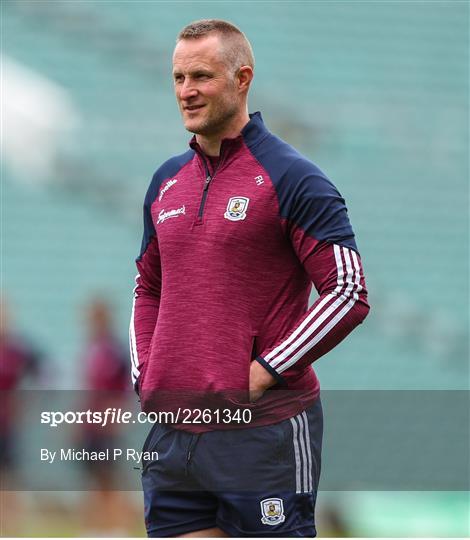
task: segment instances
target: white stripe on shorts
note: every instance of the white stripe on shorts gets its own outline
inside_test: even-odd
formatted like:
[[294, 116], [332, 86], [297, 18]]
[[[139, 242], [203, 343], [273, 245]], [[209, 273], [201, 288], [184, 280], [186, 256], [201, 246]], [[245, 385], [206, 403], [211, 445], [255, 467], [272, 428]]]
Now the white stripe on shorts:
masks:
[[305, 434], [307, 454], [308, 473], [307, 478], [308, 476], [308, 482], [307, 491], [312, 493], [313, 489], [312, 464], [311, 446], [307, 414], [304, 410], [301, 416], [304, 423], [305, 429]]
[[305, 410], [302, 413], [290, 419], [293, 429], [293, 443], [296, 468], [296, 493], [304, 493], [313, 491], [312, 466], [312, 459], [310, 445], [310, 437], [308, 424], [308, 420]]

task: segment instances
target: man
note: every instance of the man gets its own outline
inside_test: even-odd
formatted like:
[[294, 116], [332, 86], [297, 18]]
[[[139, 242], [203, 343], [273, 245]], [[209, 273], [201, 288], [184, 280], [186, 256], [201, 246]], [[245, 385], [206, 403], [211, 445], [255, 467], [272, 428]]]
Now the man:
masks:
[[[310, 364], [340, 342], [369, 312], [361, 264], [344, 202], [337, 190], [317, 167], [267, 130], [259, 113], [248, 115], [247, 96], [253, 77], [254, 62], [251, 46], [242, 32], [226, 21], [206, 20], [192, 23], [180, 32], [173, 57], [174, 89], [186, 130], [194, 134], [188, 151], [165, 162], [154, 175], [144, 203], [144, 229], [130, 330], [133, 380], [145, 411], [162, 409], [165, 402], [174, 412], [177, 399], [183, 408], [191, 406], [188, 424], [178, 415], [171, 426], [158, 423], [149, 433], [143, 450], [159, 452], [159, 460], [142, 463], [147, 533], [151, 536], [315, 536], [314, 509], [320, 470], [322, 418], [318, 381]], [[228, 425], [220, 421], [220, 413], [237, 409], [250, 413], [250, 424], [234, 421]], [[209, 421], [201, 423], [198, 409], [211, 402]], [[312, 281], [320, 296], [308, 310]], [[213, 403], [231, 404], [221, 411]]]
[[4, 297], [0, 297], [0, 453], [1, 505], [0, 516], [2, 535], [18, 536], [18, 517], [28, 511], [17, 487], [21, 481], [19, 473], [22, 465], [20, 449], [21, 445], [20, 430], [22, 425], [24, 405], [25, 389], [39, 385], [46, 372], [44, 355], [23, 335], [15, 328], [14, 322]]
[[17, 459], [17, 427], [19, 423], [20, 410], [17, 391], [23, 387], [25, 383], [35, 380], [39, 382], [45, 371], [43, 355], [25, 337], [15, 330], [10, 311], [4, 298], [0, 298], [0, 386], [1, 396], [0, 419], [0, 475], [9, 475], [14, 472]]
[[[99, 411], [104, 414], [107, 408], [126, 408], [128, 381], [128, 359], [122, 344], [116, 337], [113, 318], [113, 308], [105, 298], [96, 295], [85, 305], [85, 321], [87, 332], [87, 338], [81, 353], [80, 362], [83, 392], [83, 410]], [[81, 536], [88, 536], [92, 533], [101, 536], [123, 536], [129, 527], [130, 502], [126, 492], [117, 491], [118, 479], [118, 461], [85, 460], [80, 462], [88, 478], [91, 487], [89, 491], [83, 492], [79, 514], [81, 518]], [[99, 452], [108, 451], [120, 446], [123, 424], [107, 423], [105, 427], [98, 424], [86, 423], [76, 425], [75, 441], [89, 452]]]

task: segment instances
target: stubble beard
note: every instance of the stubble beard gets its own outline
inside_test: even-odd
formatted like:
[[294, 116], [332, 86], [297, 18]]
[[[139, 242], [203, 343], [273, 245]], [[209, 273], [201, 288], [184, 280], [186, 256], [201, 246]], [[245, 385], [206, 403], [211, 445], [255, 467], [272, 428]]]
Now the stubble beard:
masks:
[[234, 103], [224, 103], [223, 106], [219, 106], [210, 116], [206, 118], [198, 125], [194, 127], [186, 128], [191, 133], [208, 137], [216, 135], [223, 132], [225, 128], [238, 113], [238, 106]]

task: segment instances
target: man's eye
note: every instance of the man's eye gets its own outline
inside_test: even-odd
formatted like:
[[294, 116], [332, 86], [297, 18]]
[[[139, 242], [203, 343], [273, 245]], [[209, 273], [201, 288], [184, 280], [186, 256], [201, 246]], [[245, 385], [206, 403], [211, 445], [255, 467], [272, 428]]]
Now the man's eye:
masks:
[[209, 75], [205, 74], [198, 74], [197, 76], [196, 74], [196, 79], [205, 79], [209, 78]]
[[175, 76], [174, 78], [174, 82], [177, 83], [182, 82], [183, 78], [182, 76]]

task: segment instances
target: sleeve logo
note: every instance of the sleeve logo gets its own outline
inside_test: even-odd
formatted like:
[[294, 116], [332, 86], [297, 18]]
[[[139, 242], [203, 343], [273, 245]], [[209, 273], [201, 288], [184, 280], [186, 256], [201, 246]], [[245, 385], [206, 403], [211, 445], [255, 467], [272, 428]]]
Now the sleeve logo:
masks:
[[285, 517], [284, 513], [283, 502], [281, 498], [272, 498], [268, 499], [265, 499], [260, 502], [262, 515], [261, 522], [266, 525], [276, 525], [285, 521]]
[[246, 217], [246, 212], [250, 198], [238, 196], [236, 197], [231, 197], [228, 202], [226, 212], [224, 213], [224, 217], [229, 220], [233, 221], [244, 220]]

